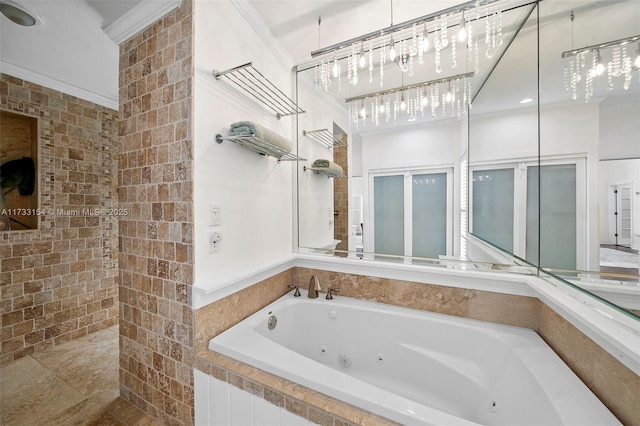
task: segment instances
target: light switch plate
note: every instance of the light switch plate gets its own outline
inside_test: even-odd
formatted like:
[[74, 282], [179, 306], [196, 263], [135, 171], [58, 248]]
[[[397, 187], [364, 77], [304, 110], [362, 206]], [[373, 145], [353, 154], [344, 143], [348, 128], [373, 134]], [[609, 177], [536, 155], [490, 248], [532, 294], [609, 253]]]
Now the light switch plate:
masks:
[[209, 225], [212, 226], [220, 226], [221, 224], [221, 206], [217, 204], [213, 204], [209, 206], [209, 212], [210, 218]]

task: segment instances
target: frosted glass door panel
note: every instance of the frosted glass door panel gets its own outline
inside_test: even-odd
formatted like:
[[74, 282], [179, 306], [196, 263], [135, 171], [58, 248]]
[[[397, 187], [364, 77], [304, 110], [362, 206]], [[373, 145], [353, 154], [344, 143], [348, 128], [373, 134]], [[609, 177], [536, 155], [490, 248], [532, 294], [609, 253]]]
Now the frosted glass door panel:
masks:
[[374, 249], [376, 253], [396, 255], [404, 255], [404, 178], [401, 174], [394, 176], [380, 176], [374, 178]]
[[447, 173], [438, 173], [436, 174], [428, 174], [412, 175], [412, 196], [413, 200], [412, 211], [412, 255], [418, 257], [424, 257], [437, 259], [439, 255], [446, 255], [446, 233], [447, 227], [446, 220], [447, 198]]
[[514, 169], [496, 169], [494, 170], [473, 171], [472, 184], [473, 197], [472, 204], [472, 233], [477, 236], [513, 254], [514, 236]]
[[529, 167], [527, 173], [527, 248], [526, 259], [531, 262], [545, 268], [576, 269], [576, 231], [577, 225], [576, 168], [575, 164], [542, 166], [540, 178], [540, 218], [539, 222], [541, 259], [538, 259], [538, 211], [538, 167]]

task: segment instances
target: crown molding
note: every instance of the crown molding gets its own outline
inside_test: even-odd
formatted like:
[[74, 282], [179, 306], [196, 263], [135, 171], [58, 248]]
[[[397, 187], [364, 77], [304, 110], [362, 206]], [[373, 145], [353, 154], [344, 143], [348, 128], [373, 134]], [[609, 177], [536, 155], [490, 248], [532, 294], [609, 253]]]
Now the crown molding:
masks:
[[66, 94], [80, 98], [117, 111], [119, 108], [119, 102], [117, 97], [110, 97], [81, 88], [77, 86], [45, 75], [5, 61], [0, 60], [0, 72], [32, 83], [41, 85], [47, 88], [59, 91]]
[[231, 0], [232, 3], [248, 23], [258, 36], [266, 45], [274, 55], [279, 62], [288, 70], [289, 70], [293, 67], [294, 63], [292, 58], [275, 36], [262, 17], [248, 0]]
[[146, 28], [177, 8], [181, 6], [182, 0], [143, 0], [125, 14], [104, 29], [109, 38], [119, 45], [142, 31]]

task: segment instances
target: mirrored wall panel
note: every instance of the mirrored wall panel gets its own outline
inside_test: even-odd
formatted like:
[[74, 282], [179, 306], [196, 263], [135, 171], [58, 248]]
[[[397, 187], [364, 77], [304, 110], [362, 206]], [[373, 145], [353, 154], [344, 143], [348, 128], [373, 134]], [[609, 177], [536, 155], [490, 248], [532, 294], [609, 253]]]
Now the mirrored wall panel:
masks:
[[[640, 258], [637, 253], [640, 248], [640, 123], [640, 18], [640, 8], [637, 1], [589, 2], [541, 2], [539, 7], [541, 27], [540, 72], [540, 124], [541, 132], [540, 145], [541, 255], [539, 262], [542, 267], [569, 277], [576, 283], [605, 283], [637, 286]], [[564, 270], [592, 271], [597, 273], [573, 274]]]
[[[414, 19], [382, 31], [374, 31], [364, 39], [318, 50], [321, 55], [297, 67], [297, 100], [309, 112], [298, 117], [299, 155], [308, 160], [298, 165], [299, 245], [303, 248], [345, 251], [347, 255], [411, 263], [417, 259], [466, 259], [460, 248], [467, 228], [461, 225], [460, 212], [467, 209], [467, 202], [461, 198], [460, 182], [467, 173], [467, 117], [471, 101], [500, 59], [533, 8], [536, 2], [464, 2], [444, 11], [434, 10], [435, 5], [419, 2]], [[320, 158], [337, 164], [345, 177], [326, 177], [309, 167]], [[327, 137], [345, 141], [346, 148], [326, 147], [310, 138], [311, 132], [319, 129], [328, 129]], [[344, 217], [347, 232], [340, 234], [339, 223]]]
[[[296, 118], [298, 154], [307, 160], [297, 163], [298, 241], [299, 250], [329, 255], [407, 263], [447, 264], [458, 261], [514, 265], [514, 270], [531, 272], [540, 267], [631, 311], [640, 312], [640, 287], [638, 276], [640, 237], [640, 74], [638, 63], [640, 9], [635, 1], [558, 1], [550, 2], [507, 1], [462, 3], [440, 12], [421, 2], [414, 19], [380, 30], [353, 34], [353, 40], [322, 47], [322, 23], [318, 22], [319, 44], [310, 59], [296, 66], [296, 99], [308, 112]], [[515, 265], [532, 266], [520, 270]]]

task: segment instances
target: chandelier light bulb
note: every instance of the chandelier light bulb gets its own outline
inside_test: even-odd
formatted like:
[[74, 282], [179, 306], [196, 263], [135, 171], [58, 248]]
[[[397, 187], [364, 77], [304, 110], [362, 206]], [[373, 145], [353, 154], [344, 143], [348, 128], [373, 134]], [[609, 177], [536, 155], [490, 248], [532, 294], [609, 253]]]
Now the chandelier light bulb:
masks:
[[361, 104], [360, 117], [360, 118], [365, 119], [366, 117], [366, 109], [364, 105], [364, 99]]
[[379, 113], [382, 114], [385, 112], [384, 98], [380, 98], [379, 107]]
[[365, 59], [364, 51], [361, 51], [361, 52], [358, 63], [360, 68], [364, 68], [366, 64], [366, 57]]
[[449, 82], [449, 85], [448, 90], [445, 96], [445, 101], [448, 103], [452, 102], [453, 98], [452, 90], [451, 86], [451, 82]]
[[332, 68], [332, 73], [334, 78], [337, 78], [339, 74], [339, 65], [337, 59], [335, 57]]
[[467, 37], [466, 20], [465, 22], [464, 12], [463, 12], [459, 25], [460, 29], [459, 29], [457, 37], [460, 42], [462, 42], [466, 41]]
[[427, 105], [428, 103], [428, 98], [426, 92], [423, 92], [421, 99], [421, 104], [423, 107]]
[[395, 44], [392, 38], [391, 40], [389, 54], [389, 59], [393, 62], [396, 57], [396, 53]]
[[404, 92], [401, 97], [400, 105], [400, 109], [403, 111], [405, 111], [407, 106], [406, 107], [406, 102], [404, 96]]
[[595, 75], [599, 76], [603, 74], [605, 67], [600, 56], [600, 53], [598, 49], [596, 52], [596, 65], [594, 71]]
[[429, 34], [426, 23], [424, 25], [423, 36], [421, 44], [419, 47], [422, 51], [422, 52], [426, 52], [429, 48]]

